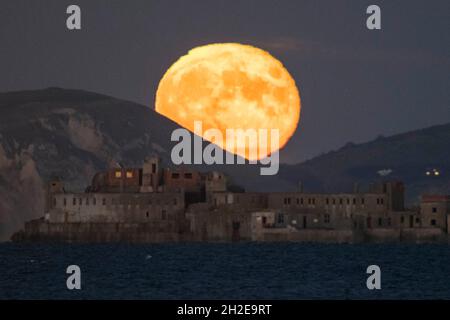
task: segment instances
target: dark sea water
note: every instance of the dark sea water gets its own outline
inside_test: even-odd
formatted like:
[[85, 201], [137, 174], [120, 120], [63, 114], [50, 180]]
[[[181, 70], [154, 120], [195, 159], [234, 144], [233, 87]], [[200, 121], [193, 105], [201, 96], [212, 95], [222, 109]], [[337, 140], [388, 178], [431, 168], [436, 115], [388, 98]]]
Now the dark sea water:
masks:
[[[443, 245], [335, 245], [282, 243], [260, 244], [250, 243], [228, 244], [169, 244], [147, 245], [41, 245], [0, 243], [0, 299], [450, 299], [450, 247]], [[81, 268], [82, 289], [70, 291], [66, 287], [66, 268], [74, 263]], [[381, 290], [368, 290], [366, 286], [366, 268], [373, 263], [381, 267]]]

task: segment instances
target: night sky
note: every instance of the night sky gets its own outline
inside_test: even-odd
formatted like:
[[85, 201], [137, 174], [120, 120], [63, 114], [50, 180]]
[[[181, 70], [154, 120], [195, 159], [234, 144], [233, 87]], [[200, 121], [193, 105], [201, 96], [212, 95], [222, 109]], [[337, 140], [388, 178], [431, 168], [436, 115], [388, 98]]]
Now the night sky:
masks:
[[[99, 0], [79, 1], [34, 1], [2, 0], [0, 14], [0, 91], [5, 91], [56, 87], [83, 89], [133, 101], [152, 107], [158, 82], [168, 67], [179, 57], [195, 46], [218, 42], [236, 42], [254, 45], [268, 51], [282, 61], [296, 81], [302, 98], [301, 121], [296, 133], [286, 148], [281, 161], [297, 162], [342, 146], [348, 142], [364, 142], [381, 135], [388, 135], [450, 122], [450, 1], [335, 1], [266, 1], [258, 0], [126, 1]], [[66, 7], [71, 4], [78, 4], [82, 11], [82, 31], [69, 31], [66, 27]], [[366, 7], [371, 4], [378, 4], [382, 11], [382, 31], [371, 31], [366, 28]]]

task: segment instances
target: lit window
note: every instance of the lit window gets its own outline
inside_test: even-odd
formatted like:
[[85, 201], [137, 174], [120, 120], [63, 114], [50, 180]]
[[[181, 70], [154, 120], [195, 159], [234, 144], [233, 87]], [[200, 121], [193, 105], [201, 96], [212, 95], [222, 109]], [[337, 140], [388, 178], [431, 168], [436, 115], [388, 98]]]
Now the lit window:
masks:
[[126, 178], [133, 178], [133, 172], [131, 171], [127, 171], [126, 174]]
[[122, 176], [122, 172], [120, 171], [116, 171], [115, 174], [116, 179], [117, 178], [121, 178]]

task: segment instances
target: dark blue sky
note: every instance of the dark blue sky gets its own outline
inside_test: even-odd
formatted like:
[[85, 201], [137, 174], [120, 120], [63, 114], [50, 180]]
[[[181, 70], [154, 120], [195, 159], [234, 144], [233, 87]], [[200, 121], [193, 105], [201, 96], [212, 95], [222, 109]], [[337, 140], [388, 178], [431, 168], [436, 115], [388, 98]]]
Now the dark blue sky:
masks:
[[[281, 161], [299, 161], [341, 146], [348, 142], [363, 142], [381, 135], [388, 135], [425, 127], [450, 122], [450, 1], [335, 1], [226, 0], [158, 1], [116, 1], [112, 0], [66, 1], [47, 0], [43, 1], [2, 0], [0, 15], [0, 91], [44, 88], [52, 86], [90, 90], [138, 102], [152, 107], [157, 85], [165, 70], [179, 57], [195, 46], [217, 42], [238, 42], [251, 44], [267, 50], [283, 62], [297, 82], [302, 97], [302, 109], [300, 126], [282, 154]], [[82, 30], [73, 32], [66, 30], [66, 6], [77, 3], [82, 8]], [[382, 10], [382, 31], [370, 31], [365, 28], [366, 9], [369, 4], [378, 4]]]

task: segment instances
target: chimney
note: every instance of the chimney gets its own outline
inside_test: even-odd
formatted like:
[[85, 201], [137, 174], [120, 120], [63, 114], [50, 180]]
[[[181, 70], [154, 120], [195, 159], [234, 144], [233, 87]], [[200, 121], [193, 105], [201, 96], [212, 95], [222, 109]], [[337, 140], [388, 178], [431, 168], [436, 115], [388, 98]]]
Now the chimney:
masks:
[[303, 183], [304, 182], [300, 181], [298, 183], [298, 192], [303, 193]]

